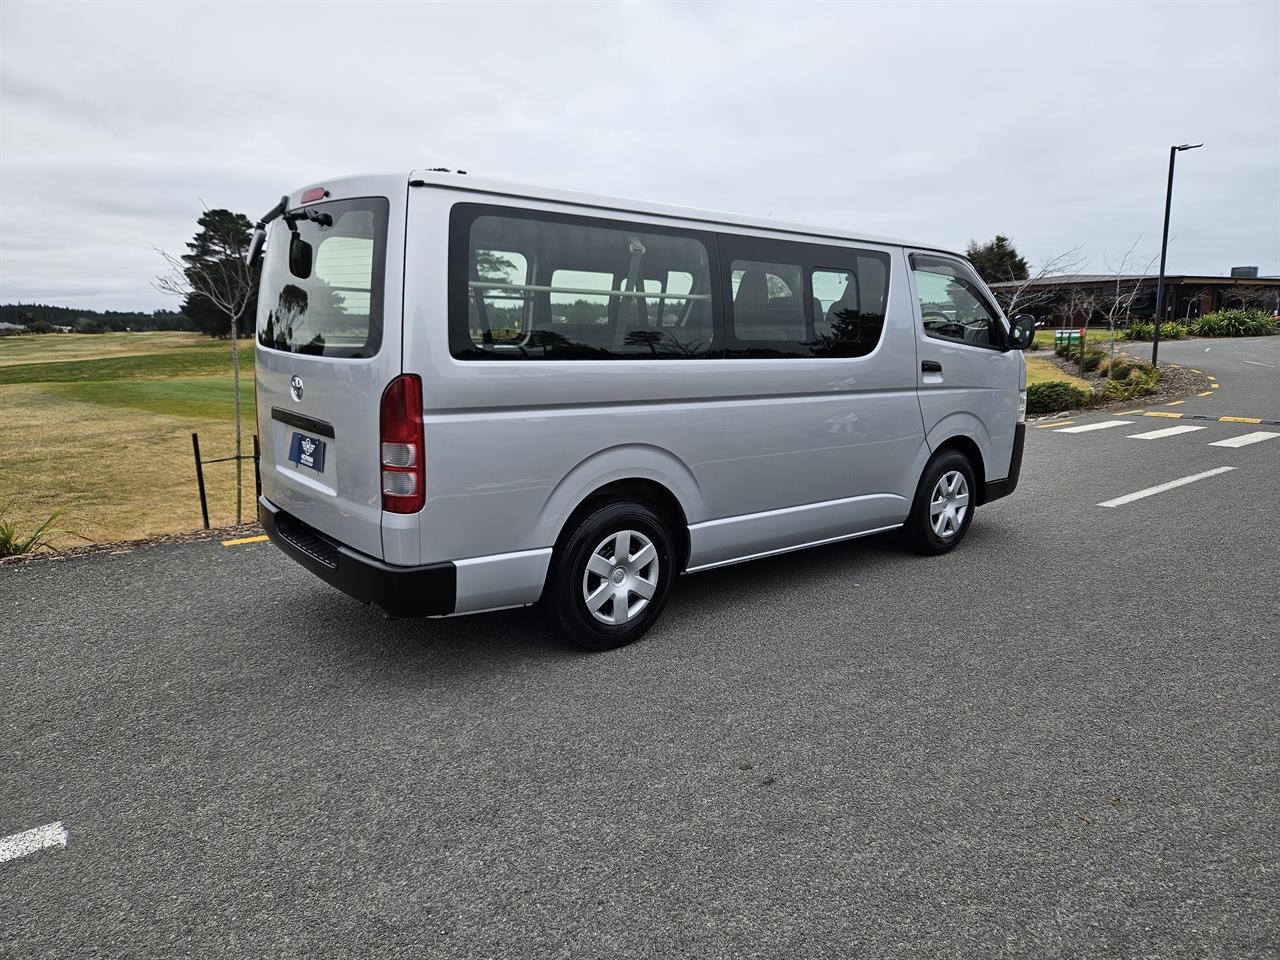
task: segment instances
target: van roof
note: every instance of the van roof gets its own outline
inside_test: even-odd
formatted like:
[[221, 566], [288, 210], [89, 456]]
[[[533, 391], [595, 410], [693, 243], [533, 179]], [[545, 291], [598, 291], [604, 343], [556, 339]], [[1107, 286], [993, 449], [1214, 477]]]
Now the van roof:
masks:
[[655, 202], [589, 194], [523, 183], [474, 177], [461, 172], [436, 169], [415, 169], [410, 173], [409, 185], [430, 185], [507, 197], [557, 202], [614, 211], [638, 213], [723, 225], [752, 228], [813, 237], [822, 237], [932, 250], [963, 257], [960, 253], [938, 244], [910, 242], [898, 239], [842, 229], [778, 221], [771, 219], [697, 208], [685, 207]]

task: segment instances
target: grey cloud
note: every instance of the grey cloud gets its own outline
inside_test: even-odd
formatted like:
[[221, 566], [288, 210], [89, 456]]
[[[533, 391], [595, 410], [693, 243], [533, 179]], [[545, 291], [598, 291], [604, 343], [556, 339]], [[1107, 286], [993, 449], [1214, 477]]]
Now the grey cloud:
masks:
[[1032, 261], [1081, 245], [1095, 269], [1142, 235], [1142, 249], [1158, 244], [1167, 144], [1201, 138], [1209, 145], [1180, 161], [1170, 268], [1220, 273], [1240, 262], [1280, 274], [1280, 87], [1274, 81], [1280, 11], [1273, 3], [1110, 4], [1105, 22], [1086, 4], [628, 4], [622, 5], [204, 4], [38, 4], [10, 1], [0, 8], [0, 298], [102, 298], [101, 306], [172, 306], [148, 285], [160, 265], [151, 247], [180, 248], [205, 202], [258, 216], [285, 190], [335, 174], [426, 165], [460, 166], [479, 174], [858, 229], [952, 246], [1006, 232]]

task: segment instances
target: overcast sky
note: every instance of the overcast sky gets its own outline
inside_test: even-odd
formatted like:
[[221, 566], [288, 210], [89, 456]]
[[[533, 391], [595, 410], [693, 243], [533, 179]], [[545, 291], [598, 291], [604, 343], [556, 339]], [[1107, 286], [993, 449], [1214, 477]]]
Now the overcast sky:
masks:
[[161, 265], [152, 245], [181, 251], [204, 204], [260, 216], [287, 190], [343, 173], [447, 165], [483, 175], [843, 227], [959, 247], [1004, 232], [1032, 262], [1080, 245], [1092, 269], [1102, 270], [1136, 240], [1143, 264], [1158, 251], [1169, 144], [1204, 140], [1205, 149], [1179, 155], [1169, 271], [1219, 274], [1244, 263], [1280, 275], [1280, 3], [848, 4], [570, 4], [34, 3], [0, 0], [0, 302], [37, 301], [103, 309], [173, 307], [149, 282]]

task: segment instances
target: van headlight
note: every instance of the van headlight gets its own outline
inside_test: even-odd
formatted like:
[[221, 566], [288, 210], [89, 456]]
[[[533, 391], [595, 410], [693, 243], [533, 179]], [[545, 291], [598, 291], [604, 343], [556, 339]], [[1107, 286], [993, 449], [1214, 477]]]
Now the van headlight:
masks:
[[1027, 405], [1027, 390], [1023, 389], [1019, 391], [1018, 399], [1017, 418], [1017, 423], [1024, 423], [1026, 419]]

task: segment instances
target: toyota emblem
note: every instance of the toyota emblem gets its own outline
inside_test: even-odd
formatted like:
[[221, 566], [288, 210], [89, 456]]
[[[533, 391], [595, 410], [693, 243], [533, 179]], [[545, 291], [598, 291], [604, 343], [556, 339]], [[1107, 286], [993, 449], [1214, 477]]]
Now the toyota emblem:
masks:
[[295, 375], [291, 378], [290, 385], [290, 392], [294, 401], [301, 401], [304, 390], [304, 385], [302, 380], [299, 376]]

